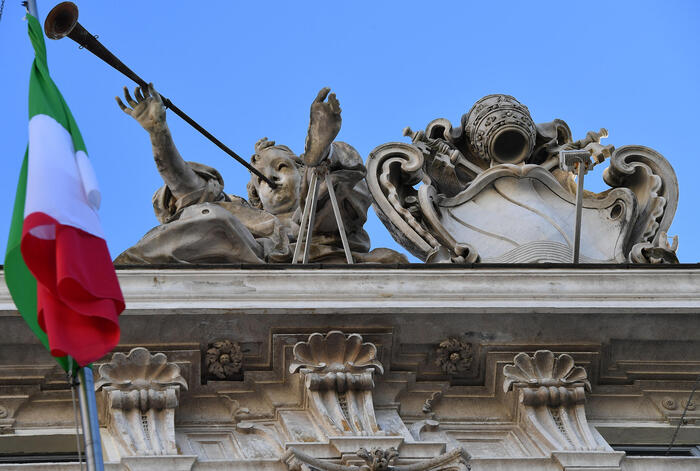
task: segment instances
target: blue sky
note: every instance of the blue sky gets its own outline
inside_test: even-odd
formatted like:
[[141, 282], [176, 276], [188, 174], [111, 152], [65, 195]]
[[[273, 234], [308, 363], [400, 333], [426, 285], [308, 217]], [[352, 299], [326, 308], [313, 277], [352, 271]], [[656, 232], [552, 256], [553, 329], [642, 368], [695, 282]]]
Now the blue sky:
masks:
[[[364, 158], [376, 146], [389, 141], [405, 141], [400, 132], [406, 125], [419, 130], [434, 118], [445, 117], [456, 123], [478, 98], [491, 93], [509, 93], [528, 106], [536, 123], [564, 118], [577, 138], [605, 126], [611, 134], [605, 143], [646, 145], [662, 153], [674, 165], [680, 185], [680, 202], [669, 235], [680, 235], [679, 259], [683, 262], [700, 262], [697, 161], [700, 100], [700, 1], [554, 1], [336, 2], [140, 1], [122, 0], [118, 2], [77, 1], [81, 23], [126, 64], [243, 157], [249, 157], [258, 138], [266, 136], [301, 153], [308, 122], [308, 107], [319, 89], [329, 85], [337, 95], [343, 109], [343, 127], [338, 138], [355, 146]], [[79, 124], [104, 194], [101, 217], [113, 257], [131, 245], [157, 223], [150, 203], [153, 192], [162, 184], [153, 161], [148, 137], [138, 124], [119, 110], [113, 98], [129, 80], [71, 41], [47, 41], [50, 70]], [[3, 258], [20, 163], [26, 145], [28, 73], [33, 57], [19, 0], [7, 0], [0, 21], [0, 148], [2, 152], [0, 198], [0, 253]], [[176, 143], [184, 158], [212, 165], [223, 174], [227, 192], [245, 197], [248, 172], [176, 117], [168, 115]], [[399, 248], [371, 210], [367, 227], [374, 247]], [[603, 191], [602, 166], [586, 177], [586, 189]], [[41, 23], [55, 2], [37, 0]]]

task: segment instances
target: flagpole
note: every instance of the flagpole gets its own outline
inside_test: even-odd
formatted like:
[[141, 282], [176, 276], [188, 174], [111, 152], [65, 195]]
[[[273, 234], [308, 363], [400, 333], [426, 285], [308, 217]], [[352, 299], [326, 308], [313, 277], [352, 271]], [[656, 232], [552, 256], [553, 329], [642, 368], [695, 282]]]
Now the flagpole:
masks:
[[[102, 457], [102, 442], [100, 438], [100, 426], [97, 415], [97, 402], [95, 398], [95, 384], [92, 373], [92, 369], [89, 365], [78, 370], [78, 395], [80, 403], [80, 413], [83, 431], [83, 438], [85, 445], [85, 454], [88, 471], [104, 471], [104, 461]], [[39, 12], [36, 5], [36, 0], [26, 0], [22, 2], [28, 14], [39, 20]], [[69, 370], [73, 373], [73, 359], [69, 357]], [[9, 264], [6, 257], [5, 273], [8, 274]], [[26, 265], [23, 252], [20, 266]], [[34, 44], [35, 53], [40, 56], [38, 46]], [[122, 298], [117, 285], [118, 296], [113, 299]], [[46, 95], [38, 94], [46, 101]], [[114, 269], [112, 264], [108, 257], [109, 266]], [[70, 113], [64, 102], [62, 106]], [[43, 37], [40, 42], [42, 47], [44, 46]], [[124, 309], [122, 299], [122, 306], [119, 311]], [[34, 315], [36, 315], [36, 307], [34, 307]], [[45, 61], [45, 49], [43, 53]], [[24, 193], [20, 193], [24, 199]]]
[[36, 3], [36, 0], [27, 0], [24, 2], [28, 13], [38, 19], [38, 11]]
[[90, 366], [80, 368], [78, 374], [80, 383], [79, 386], [79, 399], [83, 432], [85, 447], [85, 453], [88, 471], [104, 471], [104, 467], [95, 394], [94, 389], [94, 382], [92, 370]]

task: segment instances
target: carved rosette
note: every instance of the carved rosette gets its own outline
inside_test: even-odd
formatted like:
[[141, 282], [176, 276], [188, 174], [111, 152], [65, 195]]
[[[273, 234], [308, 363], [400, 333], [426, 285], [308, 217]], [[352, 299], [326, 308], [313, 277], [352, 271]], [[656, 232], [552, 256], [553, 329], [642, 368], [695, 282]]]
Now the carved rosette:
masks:
[[174, 412], [178, 404], [180, 389], [187, 389], [187, 383], [180, 373], [179, 365], [168, 361], [163, 353], [152, 354], [145, 348], [139, 347], [131, 350], [128, 355], [121, 353], [115, 353], [110, 362], [99, 366], [99, 378], [95, 384], [96, 391], [102, 390], [106, 397], [108, 429], [120, 446], [123, 456], [170, 455], [177, 455], [174, 427]]
[[239, 344], [228, 340], [219, 340], [209, 344], [205, 355], [207, 379], [214, 380], [236, 380], [241, 378], [242, 370], [243, 353]]
[[353, 334], [347, 336], [339, 331], [332, 331], [325, 335], [316, 332], [310, 336], [306, 342], [298, 342], [293, 349], [294, 358], [289, 368], [290, 373], [299, 373], [303, 375], [312, 413], [330, 436], [339, 435], [381, 435], [375, 416], [372, 395], [374, 372], [383, 373], [383, 367], [376, 357], [377, 349], [373, 343], [364, 343], [361, 335]]
[[458, 375], [467, 372], [470, 368], [473, 360], [472, 347], [470, 343], [464, 342], [456, 338], [448, 338], [440, 343], [436, 351], [436, 358], [435, 362], [445, 374], [452, 375]]
[[506, 365], [502, 371], [505, 377], [503, 387], [505, 392], [515, 388], [518, 392], [519, 406], [519, 422], [546, 451], [612, 451], [599, 435], [595, 434], [588, 425], [584, 407], [586, 391], [590, 391], [590, 386], [585, 369], [575, 365], [571, 355], [563, 354], [557, 357], [549, 350], [538, 350], [533, 356], [523, 353], [516, 354], [513, 364]]

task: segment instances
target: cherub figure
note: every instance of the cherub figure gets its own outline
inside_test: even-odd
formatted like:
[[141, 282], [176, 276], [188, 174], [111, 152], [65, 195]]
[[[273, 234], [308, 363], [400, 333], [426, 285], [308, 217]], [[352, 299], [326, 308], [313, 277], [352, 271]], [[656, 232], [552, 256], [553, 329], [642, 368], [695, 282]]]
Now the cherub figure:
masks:
[[[153, 196], [154, 211], [161, 225], [152, 229], [135, 245], [117, 257], [116, 264], [216, 263], [290, 263], [299, 228], [300, 210], [308, 185], [310, 167], [326, 165], [339, 203], [353, 256], [356, 262], [399, 263], [406, 261], [406, 257], [388, 249], [376, 249], [370, 252], [369, 237], [362, 227], [371, 201], [364, 179], [366, 172], [360, 156], [351, 145], [334, 141], [341, 127], [341, 110], [337, 99], [327, 87], [321, 90], [311, 105], [309, 130], [306, 138], [304, 155], [299, 157], [289, 148], [264, 138], [257, 142], [251, 164], [274, 183], [274, 187], [253, 174], [248, 185], [248, 200], [223, 192], [224, 182], [218, 171], [203, 164], [185, 161], [178, 152], [166, 121], [166, 110], [158, 93], [151, 83], [147, 89], [136, 87], [133, 98], [125, 86], [124, 93], [126, 105], [117, 97], [119, 108], [138, 122], [149, 134], [156, 166], [165, 184]], [[310, 254], [311, 262], [345, 263], [340, 237], [324, 183], [321, 188]]]

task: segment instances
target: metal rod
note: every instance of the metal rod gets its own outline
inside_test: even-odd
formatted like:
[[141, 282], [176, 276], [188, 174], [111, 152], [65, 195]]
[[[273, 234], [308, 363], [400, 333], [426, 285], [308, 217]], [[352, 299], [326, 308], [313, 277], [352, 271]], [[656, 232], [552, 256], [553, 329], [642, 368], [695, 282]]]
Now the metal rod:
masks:
[[315, 184], [313, 187], [312, 199], [311, 204], [307, 231], [306, 234], [304, 249], [304, 254], [302, 262], [303, 264], [307, 264], [309, 259], [309, 254], [316, 214], [317, 205], [319, 194], [320, 180], [317, 175], [318, 167], [313, 167], [312, 172], [316, 175]]
[[104, 471], [104, 465], [103, 460], [95, 395], [93, 374], [89, 365], [79, 370], [78, 375], [80, 380], [79, 391], [79, 398], [86, 458], [87, 466], [88, 471]]
[[579, 264], [580, 247], [582, 210], [583, 189], [583, 185], [585, 170], [585, 162], [579, 162], [578, 168], [576, 204], [576, 210], [575, 231], [573, 253], [573, 264]]
[[76, 432], [76, 445], [77, 449], [78, 459], [80, 466], [81, 471], [83, 470], [83, 465], [82, 452], [80, 440], [80, 431], [78, 417], [78, 413], [76, 408], [75, 399], [75, 385], [73, 379], [70, 379], [71, 383], [71, 394], [74, 417]]
[[346, 258], [348, 264], [353, 264], [353, 260], [343, 223], [338, 204], [330, 176], [330, 174], [326, 174], [325, 179], [333, 210], [337, 224]]
[[28, 13], [38, 19], [38, 11], [37, 7], [36, 0], [27, 0], [24, 2]]
[[303, 213], [296, 242], [295, 249], [292, 261], [292, 264], [296, 264], [301, 254], [301, 249], [303, 242], [305, 228], [308, 220], [311, 203], [312, 190], [315, 186], [317, 177], [316, 171], [312, 169], [312, 173], [308, 189]]
[[693, 396], [695, 392], [700, 384], [700, 376], [698, 376], [691, 391], [677, 426], [672, 437], [671, 441], [668, 446], [665, 452], [665, 456], [668, 456], [674, 444], [681, 426], [684, 425], [685, 417], [689, 407], [691, 406]]
[[[135, 73], [113, 54], [79, 23], [76, 21], [75, 25], [67, 34], [68, 37], [90, 51], [109, 65], [142, 87], [147, 89], [148, 83]], [[273, 188], [276, 188], [276, 184], [255, 168], [231, 149], [215, 137], [180, 109], [173, 104], [171, 100], [162, 95], [161, 96], [164, 105], [189, 124], [226, 153], [249, 170], [253, 174], [260, 178]], [[61, 4], [50, 11], [45, 30], [50, 27], [50, 21], [54, 10], [61, 8]], [[61, 35], [55, 35], [49, 34], [47, 29], [47, 36], [53, 39], [60, 39]], [[77, 6], [75, 12], [77, 18]]]

